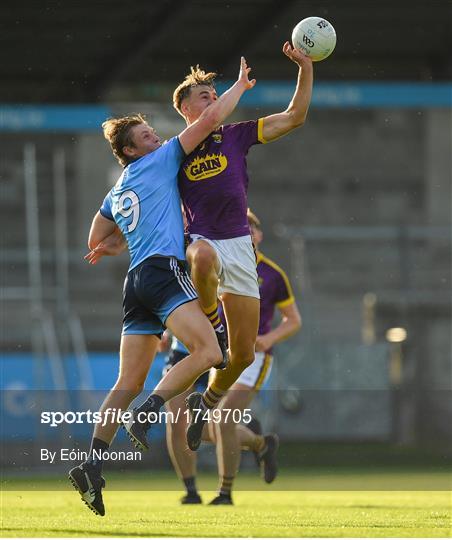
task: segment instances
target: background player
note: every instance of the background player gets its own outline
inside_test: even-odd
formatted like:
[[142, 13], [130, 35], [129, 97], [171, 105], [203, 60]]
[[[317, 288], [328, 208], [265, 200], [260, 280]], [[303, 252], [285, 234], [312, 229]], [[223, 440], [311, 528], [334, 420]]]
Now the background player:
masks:
[[[246, 155], [251, 145], [270, 142], [291, 132], [305, 122], [312, 94], [313, 74], [312, 61], [300, 51], [292, 48], [287, 41], [283, 48], [283, 53], [299, 66], [296, 90], [290, 103], [285, 111], [258, 120], [222, 126], [212, 134], [184, 160], [179, 176], [179, 187], [187, 218], [192, 243], [187, 250], [187, 259], [191, 267], [191, 276], [199, 296], [201, 306], [219, 335], [224, 337], [224, 329], [218, 314], [217, 295], [221, 296], [228, 327], [230, 362], [224, 371], [216, 373], [204, 394], [195, 393], [189, 396], [187, 403], [192, 412], [196, 410], [207, 411], [217, 404], [246, 367], [253, 363], [259, 320], [259, 292], [254, 254], [246, 215], [248, 178], [246, 167]], [[206, 73], [197, 66], [175, 90], [173, 100], [175, 107], [189, 125], [196, 121], [205, 109], [218, 98], [213, 85], [214, 73]], [[191, 423], [187, 431], [187, 441], [190, 449], [196, 450], [200, 445], [205, 414], [192, 414]]]
[[[163, 378], [148, 399], [134, 411], [132, 419], [124, 424], [132, 440], [142, 449], [147, 448], [146, 432], [150, 425], [143, 416], [158, 412], [164, 403], [191, 385], [194, 379], [209, 368], [220, 364], [223, 360], [212, 329], [196, 301], [196, 294], [184, 266], [185, 253], [183, 223], [177, 184], [177, 175], [181, 161], [217, 126], [232, 112], [244, 92], [256, 83], [248, 79], [249, 68], [242, 57], [239, 77], [236, 83], [201, 115], [198, 121], [189, 126], [181, 134], [162, 145], [156, 133], [140, 115], [109, 120], [103, 124], [104, 134], [110, 143], [114, 154], [125, 169], [118, 181], [106, 197], [100, 210], [94, 217], [89, 236], [89, 246], [93, 251], [88, 256], [89, 262], [96, 262], [100, 254], [94, 250], [102, 241], [119, 231], [127, 241], [131, 261], [124, 287], [124, 319], [120, 350], [120, 367], [118, 379], [99, 410], [103, 413], [109, 409], [126, 410], [133, 399], [141, 392], [165, 325], [189, 347], [191, 354]], [[100, 515], [105, 513], [101, 492], [106, 483], [101, 476], [102, 460], [97, 457], [99, 452], [107, 450], [117, 430], [118, 424], [113, 421], [96, 424], [88, 460], [69, 472], [69, 478], [91, 510]]]
[[[258, 392], [270, 375], [273, 360], [272, 347], [299, 331], [301, 327], [301, 317], [288, 279], [284, 271], [270, 259], [257, 250], [257, 270], [259, 278], [260, 304], [260, 321], [254, 362], [244, 370], [220, 404], [221, 409], [242, 410], [247, 409]], [[221, 440], [221, 444], [217, 444], [217, 457], [219, 469], [220, 483], [218, 495], [210, 504], [232, 504], [231, 492], [233, 480], [239, 468], [241, 447], [254, 452], [261, 466], [264, 480], [269, 483], [273, 481], [277, 472], [276, 464], [277, 436], [273, 434], [263, 436], [259, 427], [250, 430], [251, 425], [235, 424], [230, 414], [227, 422], [205, 426], [203, 432], [203, 440], [213, 442]], [[187, 449], [184, 434], [186, 423], [186, 414], [180, 414], [177, 423], [167, 424], [167, 437], [168, 447], [172, 462], [187, 491], [186, 495], [182, 498], [182, 503], [196, 504], [201, 502], [196, 486], [196, 454]], [[249, 209], [247, 215], [254, 246], [258, 248], [263, 239], [260, 221]], [[182, 344], [173, 338], [167, 367], [173, 366], [189, 353]], [[183, 407], [182, 394], [166, 404], [170, 411]], [[271, 328], [276, 306], [283, 318], [277, 327]], [[206, 373], [198, 381], [199, 386], [205, 384]], [[254, 425], [259, 426], [254, 419]]]
[[[167, 410], [173, 412], [175, 421], [166, 423], [166, 436], [168, 451], [174, 468], [178, 476], [184, 484], [186, 490], [186, 494], [181, 500], [181, 504], [198, 504], [202, 502], [196, 487], [196, 476], [197, 462], [196, 453], [187, 448], [186, 437], [186, 431], [188, 426], [187, 415], [180, 413], [186, 410], [185, 398], [195, 389], [203, 392], [207, 388], [209, 376], [209, 372], [205, 372], [196, 380], [192, 386], [179, 395], [165, 403]], [[165, 331], [161, 344], [161, 352], [167, 351], [169, 344], [169, 349], [162, 375], [164, 376], [168, 370], [186, 357], [189, 353], [188, 349], [176, 338]]]

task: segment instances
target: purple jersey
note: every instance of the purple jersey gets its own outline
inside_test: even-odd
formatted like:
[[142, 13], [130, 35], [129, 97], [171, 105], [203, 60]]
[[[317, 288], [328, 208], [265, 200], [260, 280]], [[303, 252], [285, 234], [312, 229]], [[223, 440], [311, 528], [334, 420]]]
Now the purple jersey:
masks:
[[275, 306], [281, 308], [292, 304], [295, 300], [290, 283], [284, 271], [274, 262], [258, 252], [257, 257], [257, 268], [260, 296], [260, 318], [258, 334], [261, 335], [266, 334], [271, 331], [271, 326], [274, 315]]
[[179, 190], [184, 207], [188, 224], [188, 233], [199, 234], [213, 240], [228, 239], [248, 235], [249, 229], [247, 218], [247, 197], [248, 181], [246, 156], [250, 147], [264, 141], [262, 134], [263, 126], [263, 118], [256, 121], [249, 121], [221, 126], [208, 136], [206, 140], [187, 156], [181, 167], [179, 174]]

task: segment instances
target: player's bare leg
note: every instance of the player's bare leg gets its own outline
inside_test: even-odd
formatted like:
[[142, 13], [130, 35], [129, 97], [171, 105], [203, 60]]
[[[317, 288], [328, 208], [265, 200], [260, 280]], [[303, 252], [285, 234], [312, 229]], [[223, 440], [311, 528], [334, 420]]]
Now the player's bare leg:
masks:
[[168, 421], [166, 425], [166, 435], [168, 451], [174, 468], [178, 476], [186, 487], [187, 493], [180, 501], [184, 504], [198, 504], [202, 502], [196, 488], [197, 457], [196, 453], [187, 448], [185, 435], [188, 425], [188, 421], [186, 412], [185, 398], [192, 392], [193, 386], [190, 389], [173, 398], [166, 403], [167, 410], [173, 413], [174, 422]]
[[141, 393], [151, 364], [155, 356], [159, 342], [158, 338], [153, 335], [126, 335], [121, 337], [120, 356], [120, 366], [118, 378], [114, 386], [102, 404], [100, 410], [102, 414], [102, 422], [96, 424], [91, 444], [88, 460], [69, 472], [70, 481], [80, 494], [84, 502], [94, 513], [103, 516], [105, 512], [101, 491], [105, 486], [105, 482], [101, 475], [103, 462], [102, 453], [107, 450], [116, 433], [119, 426], [117, 415], [108, 415], [112, 411], [127, 410], [131, 402]]
[[222, 369], [227, 365], [228, 359], [226, 333], [219, 316], [218, 309], [218, 282], [220, 270], [220, 263], [215, 249], [207, 242], [203, 240], [197, 240], [187, 248], [186, 256], [191, 269], [191, 278], [198, 294], [199, 302], [204, 313], [210, 321], [216, 333], [217, 339], [223, 354], [223, 364], [218, 368]]
[[223, 359], [215, 337], [215, 332], [202, 312], [197, 300], [193, 300], [182, 305], [175, 309], [167, 319], [165, 324], [180, 341], [184, 343], [191, 353], [171, 368], [161, 380], [147, 400], [134, 410], [131, 418], [123, 424], [133, 444], [141, 450], [147, 450], [149, 447], [146, 435], [147, 431], [151, 426], [153, 421], [157, 420], [157, 416], [164, 403], [189, 388], [200, 375], [209, 369], [219, 364]]
[[[253, 431], [245, 425], [240, 423], [236, 425], [236, 429], [237, 435], [241, 449], [255, 452], [259, 452], [263, 445], [262, 442], [264, 438], [261, 434]], [[210, 423], [205, 425], [202, 434], [202, 441], [214, 444], [217, 444], [217, 439], [215, 427], [216, 423]]]
[[217, 303], [217, 297], [218, 279], [220, 268], [220, 264], [215, 249], [207, 242], [202, 240], [198, 240], [188, 246], [186, 254], [187, 260], [190, 266], [191, 272], [191, 278], [194, 284], [199, 297], [199, 302], [203, 310], [207, 309], [213, 304]]
[[234, 384], [222, 401], [220, 405], [221, 415], [221, 422], [214, 424], [216, 433], [216, 448], [219, 478], [218, 496], [209, 504], [232, 504], [231, 495], [232, 485], [239, 468], [241, 455], [241, 442], [238, 435], [237, 428], [237, 424], [233, 421], [237, 414], [232, 412], [238, 409], [241, 413], [248, 408], [256, 393], [247, 386], [239, 384]]
[[221, 352], [218, 346], [214, 331], [203, 313], [197, 300], [179, 306], [167, 319], [166, 325], [176, 337], [180, 341], [185, 344], [190, 354], [172, 367], [155, 388], [155, 392], [166, 401], [178, 395], [190, 387], [199, 376], [212, 367], [216, 367], [222, 361]]
[[261, 452], [265, 445], [264, 435], [258, 434], [252, 431], [250, 428], [243, 424], [236, 424], [236, 428], [237, 436], [239, 440], [241, 448], [247, 450], [257, 453]]
[[193, 413], [192, 418], [187, 434], [187, 440], [189, 447], [193, 450], [197, 449], [201, 441], [203, 426], [203, 415], [195, 412], [214, 408], [223, 397], [245, 368], [253, 362], [255, 354], [255, 344], [259, 322], [259, 300], [256, 298], [228, 293], [224, 293], [222, 297], [223, 307], [227, 321], [230, 350], [230, 360], [225, 370], [216, 371], [207, 389], [202, 396], [196, 393], [191, 395], [187, 402], [188, 406]]
[[276, 455], [278, 447], [278, 438], [275, 434], [262, 435], [253, 433], [249, 428], [242, 424], [234, 423], [232, 414], [226, 417], [227, 410], [240, 410], [242, 414], [250, 405], [257, 393], [253, 387], [239, 383], [235, 383], [219, 406], [222, 411], [221, 422], [215, 425], [217, 444], [216, 448], [219, 476], [219, 494], [210, 504], [231, 504], [231, 493], [233, 481], [239, 469], [241, 453], [241, 449], [248, 449], [254, 452], [262, 473], [265, 482], [270, 483], [275, 479], [277, 472]]
[[185, 444], [178, 444], [179, 440], [185, 443], [185, 433], [187, 425], [186, 414], [182, 414], [186, 410], [185, 403], [185, 398], [192, 392], [192, 388], [173, 398], [165, 404], [168, 411], [173, 413], [173, 418], [177, 418], [177, 422], [168, 422], [166, 428], [166, 435], [169, 454], [173, 465], [180, 479], [196, 475], [196, 454], [188, 449]]
[[259, 323], [259, 315], [260, 301], [256, 298], [228, 293], [224, 293], [222, 296], [223, 307], [228, 327], [228, 331], [230, 352], [230, 362], [226, 369], [215, 373], [209, 385], [209, 389], [212, 388], [214, 392], [220, 392], [223, 396], [234, 383], [245, 368], [249, 366], [254, 360], [255, 354], [255, 345]]
[[[118, 378], [114, 386], [102, 404], [100, 410], [103, 416], [108, 409], [114, 409], [126, 411], [132, 401], [141, 393], [152, 362], [155, 356], [160, 341], [158, 337], [154, 335], [123, 335], [121, 339], [120, 350], [120, 365]], [[120, 424], [112, 422], [106, 422], [105, 426], [97, 423], [94, 432], [95, 437], [105, 442], [109, 445], [113, 439]]]

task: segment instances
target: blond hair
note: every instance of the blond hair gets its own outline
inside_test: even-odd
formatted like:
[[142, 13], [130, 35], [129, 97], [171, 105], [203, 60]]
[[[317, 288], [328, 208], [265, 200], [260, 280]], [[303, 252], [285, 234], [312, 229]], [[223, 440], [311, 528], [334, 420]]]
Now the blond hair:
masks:
[[183, 82], [178, 85], [173, 94], [173, 105], [178, 112], [182, 115], [181, 106], [183, 100], [190, 95], [192, 88], [199, 86], [208, 86], [212, 88], [214, 87], [214, 80], [218, 74], [211, 72], [207, 73], [201, 69], [199, 65], [195, 67], [191, 66], [190, 73], [185, 78]]
[[141, 114], [137, 114], [118, 118], [111, 118], [104, 122], [102, 125], [104, 136], [109, 142], [113, 153], [119, 162], [124, 167], [130, 163], [130, 158], [124, 154], [123, 149], [124, 147], [133, 145], [130, 135], [131, 128], [141, 124], [147, 124], [145, 116]]

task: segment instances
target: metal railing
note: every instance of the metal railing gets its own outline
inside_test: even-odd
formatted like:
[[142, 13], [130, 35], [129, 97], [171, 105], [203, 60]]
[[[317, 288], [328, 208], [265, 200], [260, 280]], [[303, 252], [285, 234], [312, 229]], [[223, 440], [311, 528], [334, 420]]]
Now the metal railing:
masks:
[[[43, 373], [42, 363], [48, 358], [54, 388], [66, 391], [67, 385], [62, 351], [75, 353], [81, 389], [92, 389], [92, 375], [89, 365], [85, 338], [80, 319], [71, 306], [69, 291], [69, 259], [67, 225], [66, 161], [64, 149], [56, 148], [53, 154], [53, 185], [55, 213], [53, 219], [55, 242], [54, 253], [47, 249], [44, 254], [40, 248], [40, 230], [39, 207], [37, 188], [37, 165], [35, 144], [25, 144], [23, 156], [23, 164], [25, 188], [26, 234], [27, 242], [25, 254], [23, 250], [7, 250], [2, 253], [3, 262], [10, 261], [10, 257], [26, 264], [28, 273], [28, 282], [21, 286], [1, 287], [1, 297], [3, 302], [29, 301], [32, 322], [31, 335], [31, 344], [33, 353], [37, 361], [36, 369], [38, 388], [44, 386], [47, 381], [39, 380]], [[44, 284], [42, 273], [42, 262], [55, 262], [55, 283], [51, 285]]]

